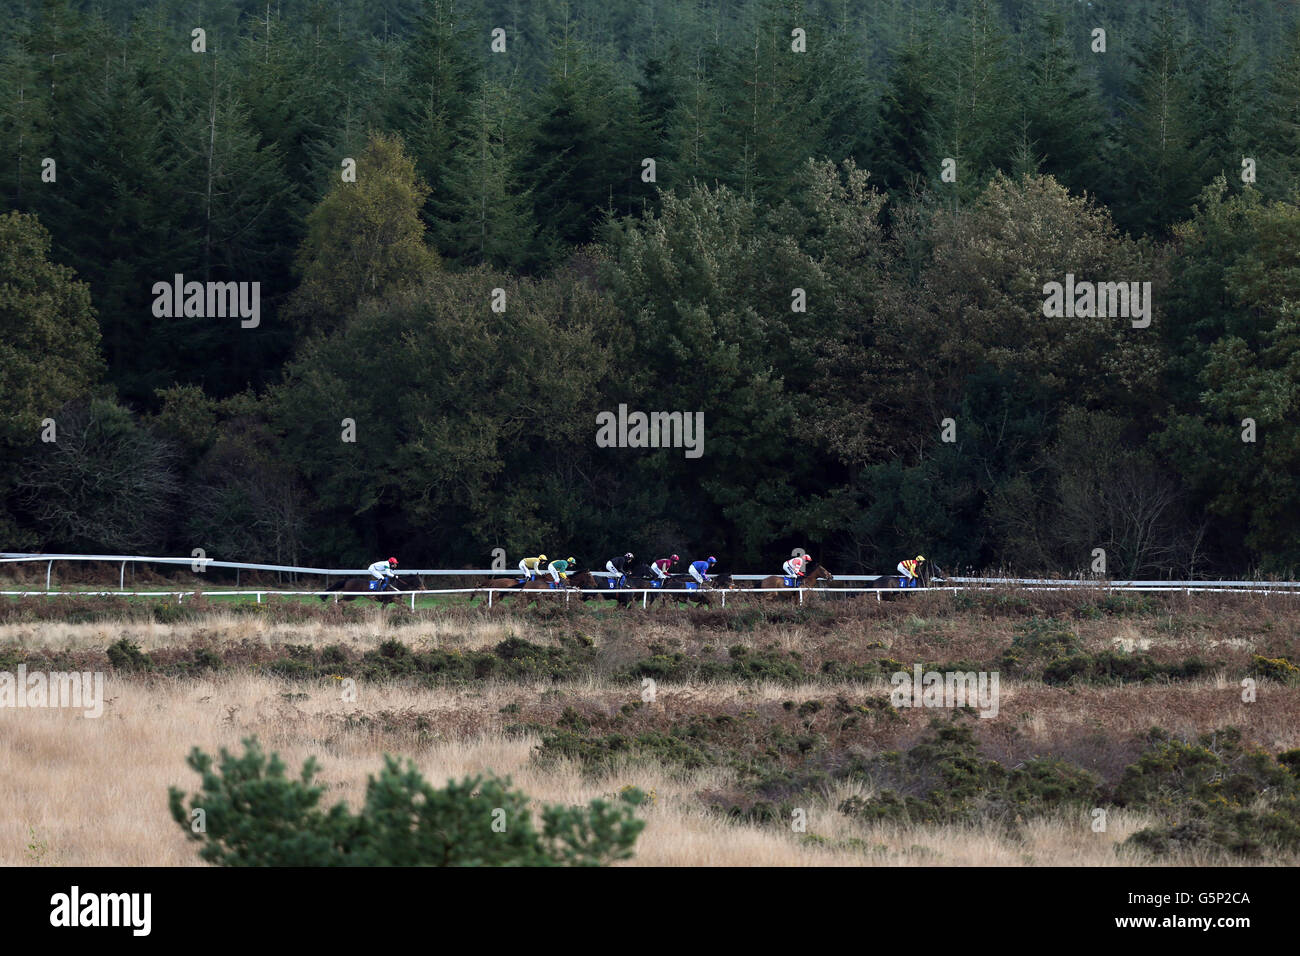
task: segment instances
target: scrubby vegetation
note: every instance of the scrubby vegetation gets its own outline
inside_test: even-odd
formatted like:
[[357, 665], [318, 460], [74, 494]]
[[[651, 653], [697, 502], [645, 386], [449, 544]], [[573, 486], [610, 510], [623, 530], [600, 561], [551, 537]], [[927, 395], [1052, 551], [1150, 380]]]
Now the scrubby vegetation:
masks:
[[[983, 834], [1001, 847], [1031, 846], [1052, 827], [1071, 854], [1102, 840], [1113, 862], [1275, 862], [1300, 859], [1300, 690], [1295, 679], [1300, 612], [1291, 599], [1241, 595], [1169, 596], [1109, 603], [1097, 594], [933, 594], [892, 601], [829, 600], [805, 605], [621, 611], [595, 602], [546, 612], [456, 607], [412, 612], [399, 608], [267, 605], [253, 614], [196, 602], [185, 621], [160, 623], [147, 617], [57, 620], [46, 602], [37, 616], [12, 603], [0, 625], [0, 669], [107, 670], [116, 700], [183, 694], [185, 713], [207, 713], [231, 730], [275, 727], [277, 747], [298, 739], [321, 755], [401, 753], [415, 758], [469, 741], [488, 741], [486, 754], [514, 747], [510, 773], [565, 786], [611, 798], [611, 785], [675, 792], [672, 813], [697, 813], [721, 827], [756, 830], [804, 849], [882, 863], [944, 860], [953, 833]], [[969, 707], [917, 708], [895, 699], [892, 677], [923, 671], [987, 671], [1000, 675], [1000, 708], [986, 717]], [[457, 780], [497, 766], [497, 757], [457, 764]], [[209, 859], [231, 862], [254, 850], [227, 843]], [[258, 699], [229, 700], [232, 687], [258, 688]], [[802, 813], [816, 814], [816, 826], [792, 828]], [[97, 599], [83, 598], [73, 610], [94, 610]]]
[[208, 862], [228, 866], [508, 866], [601, 865], [630, 857], [644, 822], [636, 819], [631, 807], [640, 802], [640, 792], [624, 794], [624, 803], [613, 805], [596, 799], [585, 810], [555, 805], [541, 808], [541, 830], [535, 826], [528, 796], [493, 776], [467, 778], [436, 789], [423, 779], [414, 766], [388, 756], [378, 776], [368, 779], [365, 806], [355, 815], [342, 802], [324, 809], [319, 805], [326, 788], [314, 782], [318, 769], [313, 760], [306, 761], [297, 780], [290, 778], [277, 754], [265, 755], [255, 739], [247, 739], [242, 757], [222, 750], [220, 764], [196, 747], [186, 762], [202, 777], [202, 789], [186, 808], [183, 790], [169, 789], [169, 804], [173, 818], [201, 846], [200, 856]]

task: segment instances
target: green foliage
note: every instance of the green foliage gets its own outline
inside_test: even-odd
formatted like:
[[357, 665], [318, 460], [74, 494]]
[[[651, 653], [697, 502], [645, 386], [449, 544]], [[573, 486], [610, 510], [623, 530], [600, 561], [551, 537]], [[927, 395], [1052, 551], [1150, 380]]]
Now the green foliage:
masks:
[[569, 759], [581, 764], [585, 771], [593, 775], [599, 775], [615, 770], [625, 761], [636, 761], [695, 769], [707, 766], [710, 762], [704, 750], [695, 742], [687, 740], [677, 732], [648, 731], [635, 734], [613, 733], [601, 735], [587, 733], [587, 728], [564, 729], [544, 735], [536, 753], [543, 765], [557, 759]]
[[1254, 672], [1260, 676], [1287, 683], [1295, 683], [1300, 682], [1300, 668], [1284, 657], [1270, 658], [1258, 655], [1253, 655]]
[[1018, 626], [1016, 636], [1012, 641], [1011, 653], [1020, 656], [1055, 658], [1080, 652], [1082, 644], [1077, 634], [1061, 622], [1049, 618], [1045, 619], [1035, 617]]
[[[1092, 51], [1093, 8], [1051, 0], [802, 4], [793, 0], [705, 0], [697, 4], [452, 0], [226, 5], [204, 13], [210, 53], [198, 59], [174, 38], [191, 27], [182, 4], [14, 7], [0, 38], [0, 203], [28, 218], [0, 217], [0, 444], [20, 462], [0, 479], [0, 534], [14, 546], [69, 546], [68, 523], [12, 491], [38, 463], [21, 455], [41, 420], [108, 381], [122, 406], [176, 445], [184, 526], [72, 535], [162, 553], [197, 540], [232, 557], [343, 563], [436, 540], [450, 562], [478, 562], [495, 546], [516, 553], [559, 538], [599, 551], [630, 546], [721, 552], [730, 562], [760, 563], [811, 545], [844, 570], [883, 571], [920, 546], [954, 564], [1070, 573], [1105, 546], [1115, 574], [1184, 575], [1254, 566], [1282, 575], [1300, 566], [1294, 400], [1300, 35], [1293, 4], [1253, 4], [1249, 16], [1187, 0], [1142, 0], [1106, 6], [1107, 55]], [[591, 413], [621, 405], [706, 413], [704, 458], [593, 447]], [[1151, 280], [1158, 305], [1152, 329], [1041, 314], [1044, 282]], [[206, 317], [152, 315], [152, 284], [179, 274], [193, 281], [259, 281], [263, 315], [256, 331]], [[484, 42], [495, 24], [507, 24], [507, 56]], [[357, 444], [337, 441], [341, 418], [358, 422]], [[1242, 183], [1241, 157], [1257, 159], [1259, 183]], [[948, 417], [959, 423], [955, 442], [934, 438]], [[496, 288], [506, 290], [507, 312], [487, 312]], [[359, 160], [357, 182], [340, 180], [345, 158]], [[938, 177], [943, 158], [957, 161], [956, 183]], [[806, 52], [791, 50], [793, 27], [806, 29]], [[1248, 417], [1260, 436], [1240, 441]]]
[[1042, 669], [1042, 681], [1048, 684], [1061, 684], [1073, 682], [1091, 682], [1096, 683], [1189, 680], [1203, 675], [1210, 669], [1206, 663], [1195, 657], [1172, 663], [1160, 663], [1143, 653], [1127, 653], [1110, 650], [1104, 650], [1093, 654], [1081, 653], [1052, 660]]
[[726, 662], [689, 656], [679, 652], [653, 655], [621, 668], [617, 676], [622, 679], [635, 680], [646, 677], [665, 682], [684, 683], [705, 680], [726, 680], [769, 681], [794, 684], [811, 678], [799, 662], [797, 654], [770, 649], [751, 652], [740, 645], [732, 649]]
[[923, 740], [904, 753], [888, 752], [869, 762], [861, 773], [879, 789], [872, 797], [851, 797], [838, 807], [842, 813], [865, 820], [919, 823], [1007, 822], [1011, 817], [1040, 814], [1066, 807], [1082, 808], [1096, 804], [1100, 783], [1096, 775], [1056, 758], [1033, 758], [1009, 771], [996, 761], [983, 757], [969, 725], [935, 718]]
[[[271, 396], [275, 427], [285, 436], [282, 447], [303, 479], [314, 487], [314, 521], [340, 537], [351, 521], [373, 534], [373, 516], [399, 509], [408, 534], [418, 526], [421, 545], [436, 534], [494, 541], [516, 554], [547, 538], [553, 527], [542, 513], [569, 514], [577, 502], [561, 480], [546, 481], [546, 473], [564, 473], [574, 443], [590, 441], [592, 425], [584, 402], [605, 369], [605, 354], [593, 331], [609, 309], [588, 286], [568, 279], [529, 283], [477, 270], [461, 274], [433, 273], [421, 287], [384, 307], [365, 308], [336, 335], [314, 340], [290, 368], [288, 381]], [[357, 422], [356, 443], [340, 442], [340, 422], [347, 417]], [[491, 309], [494, 288], [503, 288], [510, 308], [505, 314]], [[503, 475], [534, 474], [536, 482], [503, 481]], [[357, 561], [369, 552], [349, 541], [334, 547], [354, 547]], [[520, 414], [520, 408], [539, 408], [538, 414]]]
[[147, 552], [149, 544], [162, 538], [172, 517], [171, 507], [178, 488], [174, 450], [135, 419], [128, 410], [106, 399], [72, 402], [52, 412], [57, 441], [36, 443], [26, 457], [18, 484], [23, 501], [38, 522], [48, 547], [136, 554]]
[[1126, 178], [1121, 224], [1135, 230], [1159, 232], [1171, 226], [1181, 211], [1189, 207], [1201, 182], [1196, 174], [1205, 154], [1198, 136], [1191, 65], [1196, 55], [1181, 29], [1180, 18], [1170, 4], [1162, 4], [1133, 53], [1135, 72], [1124, 100], [1120, 137], [1121, 169], [1142, 169], [1145, 174], [1137, 179]]
[[387, 296], [418, 284], [437, 267], [438, 258], [425, 244], [420, 212], [430, 189], [416, 177], [414, 162], [407, 154], [399, 137], [373, 132], [364, 152], [356, 160], [355, 181], [340, 180], [307, 217], [307, 233], [296, 260], [302, 277], [296, 309], [304, 316], [310, 316], [315, 328], [329, 328], [337, 324], [367, 298]]
[[128, 638], [123, 637], [107, 648], [107, 655], [111, 666], [118, 671], [144, 671], [151, 670], [153, 665], [149, 655], [141, 650], [139, 646]]
[[1045, 684], [1139, 682], [1193, 679], [1207, 672], [1210, 666], [1198, 658], [1189, 658], [1180, 662], [1162, 663], [1141, 652], [1131, 653], [1107, 649], [1094, 653], [1087, 652], [1077, 634], [1062, 622], [1034, 617], [1019, 626], [1010, 646], [1003, 654], [1000, 662], [1003, 667], [1023, 676], [1038, 675]]
[[35, 216], [12, 211], [0, 216], [0, 396], [0, 443], [11, 449], [33, 443], [38, 438], [42, 419], [55, 413], [63, 404], [86, 393], [96, 383], [104, 368], [98, 352], [100, 336], [87, 284], [76, 279], [72, 269], [50, 261], [51, 237]]
[[1135, 833], [1126, 843], [1161, 855], [1180, 849], [1221, 849], [1240, 856], [1254, 856], [1269, 848], [1293, 850], [1300, 846], [1300, 781], [1283, 763], [1262, 751], [1246, 748], [1239, 730], [1231, 727], [1201, 736], [1194, 742], [1180, 740], [1155, 727], [1147, 737], [1148, 747], [1138, 762], [1127, 768], [1114, 793], [1118, 805], [1158, 812], [1168, 821]]
[[579, 644], [551, 648], [511, 636], [487, 651], [414, 650], [398, 640], [389, 639], [354, 660], [343, 648], [336, 645], [320, 649], [305, 646], [290, 648], [288, 656], [279, 657], [266, 665], [269, 672], [285, 677], [302, 680], [330, 679], [340, 674], [377, 682], [410, 681], [422, 686], [487, 679], [516, 680], [576, 680], [590, 675], [595, 657], [594, 649]]
[[183, 790], [169, 787], [170, 814], [189, 838], [203, 845], [198, 854], [207, 862], [228, 866], [598, 866], [630, 858], [644, 822], [636, 818], [631, 803], [613, 804], [594, 799], [586, 808], [551, 805], [540, 808], [538, 829], [528, 796], [493, 775], [467, 777], [437, 789], [424, 780], [411, 761], [404, 765], [389, 756], [378, 776], [368, 777], [364, 807], [354, 815], [342, 801], [324, 810], [319, 805], [326, 788], [315, 782], [319, 765], [309, 757], [297, 779], [290, 778], [277, 754], [266, 755], [251, 737], [238, 757], [222, 749], [219, 764], [196, 747], [186, 761], [201, 777], [201, 792], [192, 795], [187, 809]]
[[1105, 180], [1105, 163], [1110, 146], [1106, 112], [1095, 78], [1075, 54], [1071, 27], [1058, 7], [1048, 10], [1029, 32], [1034, 45], [1025, 55], [1028, 67], [1024, 92], [1025, 119], [1021, 131], [1021, 144], [1029, 153], [1031, 171], [1046, 173], [1076, 191], [1097, 192]]

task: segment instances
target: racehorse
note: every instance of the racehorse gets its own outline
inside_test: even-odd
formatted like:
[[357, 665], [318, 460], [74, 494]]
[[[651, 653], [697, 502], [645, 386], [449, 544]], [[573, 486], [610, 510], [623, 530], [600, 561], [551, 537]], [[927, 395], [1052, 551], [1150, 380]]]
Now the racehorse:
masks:
[[[826, 569], [822, 565], [818, 564], [802, 578], [791, 578], [784, 575], [771, 575], [761, 580], [756, 587], [760, 589], [766, 589], [785, 588], [795, 592], [802, 587], [815, 587], [818, 581], [834, 581], [834, 576]], [[786, 595], [774, 592], [770, 596], [776, 599], [784, 598]]]
[[[570, 588], [594, 588], [598, 586], [594, 577], [587, 571], [580, 571], [569, 575], [556, 586], [549, 573], [541, 573], [531, 580], [521, 582], [519, 578], [514, 577], [490, 579], [480, 587], [484, 588], [536, 592], [556, 590], [560, 591]], [[527, 602], [530, 606], [536, 603], [539, 596], [535, 593], [529, 593]], [[497, 603], [511, 595], [499, 594], [496, 598]], [[588, 600], [591, 595], [582, 594], [581, 599]]]
[[[689, 589], [691, 593], [671, 593], [662, 595], [665, 600], [680, 602], [694, 603], [704, 607], [711, 607], [710, 592], [718, 590], [732, 590], [737, 589], [729, 572], [713, 577], [707, 585], [700, 586], [690, 574], [671, 575], [662, 587], [667, 590]], [[647, 604], [652, 604], [659, 595], [652, 591], [648, 596]]]
[[[923, 588], [930, 587], [935, 579], [943, 580], [943, 571], [937, 566], [928, 561], [921, 564], [918, 574], [919, 582], [917, 586]], [[874, 581], [865, 586], [872, 589], [898, 589], [911, 586], [905, 584], [903, 576], [898, 574], [882, 575]]]
[[[653, 573], [645, 563], [634, 567], [625, 576], [625, 583], [619, 584], [617, 579], [604, 577], [598, 578], [588, 572], [582, 572], [594, 582], [589, 586], [601, 593], [595, 594], [584, 594], [582, 599], [587, 600], [594, 597], [606, 600], [617, 600], [621, 608], [625, 609], [635, 601], [639, 601], [642, 597], [633, 589], [642, 589], [654, 586], [651, 577]], [[652, 595], [649, 601], [653, 601]]]
[[399, 576], [393, 576], [384, 590], [372, 589], [372, 583], [377, 583], [375, 578], [367, 577], [357, 577], [347, 578], [326, 587], [319, 597], [322, 602], [328, 600], [329, 592], [344, 591], [367, 591], [366, 595], [351, 594], [335, 596], [336, 600], [350, 601], [362, 596], [373, 597], [382, 604], [389, 604], [395, 601], [398, 591], [424, 590], [424, 582], [418, 577], [412, 582], [405, 581]]

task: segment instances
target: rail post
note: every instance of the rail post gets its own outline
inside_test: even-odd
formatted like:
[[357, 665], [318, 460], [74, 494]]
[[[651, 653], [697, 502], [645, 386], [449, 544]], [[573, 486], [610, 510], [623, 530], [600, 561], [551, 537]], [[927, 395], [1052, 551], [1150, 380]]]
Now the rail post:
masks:
[[46, 590], [49, 591], [51, 586], [52, 566], [53, 562], [52, 560], [47, 563], [47, 575]]
[[257, 592], [256, 595], [256, 602], [261, 605], [261, 596], [262, 598], [261, 592]]
[[488, 600], [487, 604], [488, 608], [492, 608], [493, 598], [493, 589], [489, 588], [488, 591]]
[[726, 592], [724, 589], [721, 595], [721, 607], [725, 609], [726, 597]]
[[119, 586], [119, 590], [124, 590], [124, 578], [126, 562], [124, 561], [121, 565], [120, 573]]
[[803, 588], [799, 588], [799, 603], [802, 605], [804, 602]]
[[643, 590], [643, 609], [648, 608], [648, 590]]
[[411, 594], [411, 608], [414, 612], [415, 608], [415, 594], [413, 591]]

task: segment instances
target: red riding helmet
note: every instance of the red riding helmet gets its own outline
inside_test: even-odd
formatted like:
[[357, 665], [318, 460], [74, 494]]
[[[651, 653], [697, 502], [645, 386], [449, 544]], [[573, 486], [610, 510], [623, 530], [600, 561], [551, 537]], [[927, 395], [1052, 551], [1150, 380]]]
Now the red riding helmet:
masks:
[[396, 557], [390, 557], [388, 560], [388, 564], [394, 567], [398, 565], [398, 561]]

